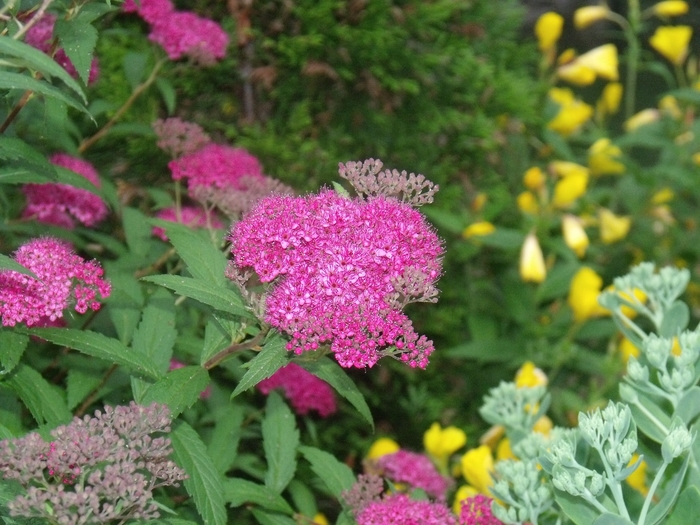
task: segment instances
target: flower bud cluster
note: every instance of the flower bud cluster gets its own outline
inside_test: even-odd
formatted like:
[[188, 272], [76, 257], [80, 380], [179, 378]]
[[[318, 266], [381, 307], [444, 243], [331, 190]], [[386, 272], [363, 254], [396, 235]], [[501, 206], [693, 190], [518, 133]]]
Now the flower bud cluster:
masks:
[[492, 488], [492, 493], [498, 501], [505, 503], [508, 507], [496, 502], [492, 507], [493, 515], [505, 524], [512, 524], [529, 522], [536, 523], [538, 516], [549, 509], [553, 503], [553, 496], [551, 488], [542, 480], [542, 472], [538, 467], [538, 462], [534, 460], [517, 461], [513, 460], [504, 460], [496, 463], [496, 482]]
[[511, 430], [519, 433], [520, 437], [524, 437], [529, 434], [537, 420], [547, 411], [551, 399], [546, 393], [546, 387], [542, 385], [531, 387], [518, 387], [514, 382], [502, 382], [496, 387], [491, 389], [484, 399], [484, 403], [479, 410], [482, 417], [488, 422], [495, 425], [502, 425]]
[[74, 524], [108, 523], [114, 520], [151, 519], [159, 516], [158, 507], [153, 500], [153, 490], [159, 486], [178, 485], [187, 475], [167, 457], [171, 454], [170, 439], [163, 437], [152, 437], [151, 434], [169, 432], [170, 417], [166, 405], [139, 406], [133, 402], [128, 406], [107, 407], [93, 417], [76, 418], [69, 424], [51, 430], [52, 441], [45, 442], [36, 431], [23, 437], [0, 442], [0, 473], [5, 479], [17, 481], [26, 491], [7, 504], [11, 514], [15, 516], [49, 518], [57, 523]]

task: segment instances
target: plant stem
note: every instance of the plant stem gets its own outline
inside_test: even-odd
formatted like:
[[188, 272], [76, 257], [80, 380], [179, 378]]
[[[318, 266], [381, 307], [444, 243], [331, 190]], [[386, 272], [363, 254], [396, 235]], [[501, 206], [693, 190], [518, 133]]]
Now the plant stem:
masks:
[[118, 367], [118, 364], [113, 364], [107, 371], [104, 375], [101, 381], [89, 394], [74, 414], [77, 417], [81, 417], [90, 405], [91, 405], [100, 389], [105, 385], [108, 380]]
[[629, 26], [624, 32], [628, 44], [627, 57], [626, 85], [625, 104], [625, 115], [628, 120], [633, 115], [635, 108], [637, 73], [640, 50], [640, 46], [637, 36], [639, 32], [641, 19], [639, 0], [628, 0], [628, 14]]
[[203, 366], [207, 371], [219, 364], [224, 360], [235, 353], [245, 350], [255, 348], [264, 338], [267, 333], [268, 329], [264, 329], [251, 339], [242, 343], [234, 344], [219, 352], [205, 362]]
[[14, 120], [18, 114], [23, 108], [27, 103], [33, 94], [33, 90], [26, 90], [20, 99], [8, 115], [5, 120], [0, 127], [0, 133], [4, 133], [9, 126]]
[[39, 7], [32, 18], [23, 26], [20, 29], [13, 37], [13, 39], [18, 40], [40, 19], [53, 0], [43, 0], [42, 4]]
[[655, 492], [663, 477], [663, 475], [669, 463], [664, 463], [659, 469], [653, 481], [645, 500], [638, 520], [637, 525], [645, 525], [646, 517]]

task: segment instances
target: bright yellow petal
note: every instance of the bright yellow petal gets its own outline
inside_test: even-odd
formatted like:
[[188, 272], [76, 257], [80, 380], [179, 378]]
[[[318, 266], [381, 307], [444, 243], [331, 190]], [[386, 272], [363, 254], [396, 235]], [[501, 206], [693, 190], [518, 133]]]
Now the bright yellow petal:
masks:
[[317, 513], [313, 518], [312, 524], [316, 525], [329, 525], [329, 522], [325, 515], [321, 513]]
[[523, 281], [530, 282], [540, 283], [544, 281], [546, 277], [546, 268], [543, 254], [536, 236], [533, 232], [527, 235], [522, 247], [520, 257], [520, 275]]
[[488, 446], [484, 445], [470, 450], [462, 456], [461, 461], [462, 473], [467, 482], [483, 494], [490, 495], [489, 487], [492, 483], [491, 473], [493, 470], [493, 458], [491, 450]]
[[605, 19], [611, 11], [605, 6], [586, 6], [576, 10], [574, 13], [574, 25], [576, 29], [581, 30], [586, 28], [598, 21]]
[[442, 428], [438, 422], [432, 424], [430, 428], [424, 433], [424, 448], [433, 457], [441, 461], [447, 458], [466, 444], [467, 437], [465, 431], [453, 426]]
[[689, 12], [689, 6], [685, 1], [677, 0], [665, 0], [667, 1], [662, 1], [652, 6], [653, 13], [658, 16], [667, 17], [680, 16]]
[[606, 44], [595, 48], [579, 56], [575, 61], [581, 65], [594, 71], [596, 75], [611, 81], [617, 81], [619, 77], [618, 68], [618, 55], [616, 46], [613, 44]]
[[572, 101], [572, 103], [562, 106], [557, 114], [548, 124], [549, 128], [565, 136], [568, 136], [577, 131], [593, 116], [593, 107], [579, 100]]
[[544, 52], [553, 49], [561, 35], [564, 23], [563, 17], [557, 13], [553, 12], [546, 12], [538, 18], [534, 29], [538, 42], [540, 50]]
[[378, 438], [372, 445], [369, 450], [367, 454], [367, 459], [377, 459], [385, 455], [391, 454], [401, 449], [397, 442], [389, 438]]
[[669, 187], [665, 187], [654, 193], [651, 199], [652, 204], [658, 205], [667, 203], [673, 200], [675, 195], [673, 190]]
[[554, 189], [554, 194], [552, 200], [552, 204], [557, 208], [567, 208], [573, 204], [578, 198], [585, 194], [587, 188], [588, 178], [588, 173], [584, 174], [573, 174], [565, 177], [556, 183]]
[[666, 95], [659, 100], [658, 108], [663, 111], [662, 112], [666, 113], [675, 119], [680, 119], [683, 115], [677, 100], [674, 96], [670, 95]]
[[623, 92], [623, 87], [621, 83], [617, 82], [611, 82], [605, 86], [597, 103], [597, 110], [602, 113], [603, 116], [615, 114], [619, 109], [620, 104]]
[[531, 361], [526, 361], [518, 370], [515, 375], [515, 383], [517, 388], [529, 388], [542, 385], [545, 386], [548, 384], [548, 379], [545, 373], [540, 369]]
[[[649, 488], [646, 482], [647, 463], [643, 460], [642, 460], [636, 470], [634, 471], [627, 477], [626, 481], [631, 487], [640, 492], [643, 496], [647, 495]], [[634, 453], [628, 465], [634, 464], [639, 458], [639, 454]]]
[[546, 176], [540, 168], [536, 166], [530, 168], [524, 173], [523, 178], [523, 183], [527, 189], [535, 191], [541, 189], [544, 185], [546, 181]]
[[568, 161], [557, 161], [559, 160], [550, 162], [549, 167], [552, 172], [557, 176], [563, 178], [573, 175], [580, 176], [587, 176], [589, 172], [588, 168], [580, 164]]
[[498, 444], [496, 451], [496, 460], [500, 461], [508, 459], [517, 459], [511, 448], [510, 444], [510, 440], [507, 438], [503, 438]]
[[625, 173], [625, 165], [617, 160], [622, 154], [620, 148], [612, 144], [609, 138], [601, 138], [594, 143], [589, 149], [588, 164], [591, 174], [597, 176], [608, 174], [613, 175]]
[[660, 117], [659, 110], [648, 108], [637, 113], [624, 122], [623, 126], [626, 132], [630, 132], [648, 124], [658, 121]]
[[571, 282], [567, 301], [572, 310], [575, 321], [584, 321], [590, 318], [603, 315], [607, 312], [598, 304], [598, 297], [600, 294], [603, 282], [601, 277], [592, 269], [584, 266], [580, 268], [573, 277]]
[[692, 34], [692, 28], [689, 26], [659, 26], [649, 41], [650, 45], [665, 58], [675, 65], [680, 66], [686, 59], [688, 52], [688, 47]]
[[539, 205], [538, 201], [536, 197], [531, 191], [526, 191], [519, 194], [516, 199], [517, 205], [520, 210], [524, 213], [535, 215], [539, 213]]
[[493, 224], [487, 221], [480, 221], [472, 224], [466, 227], [462, 234], [464, 238], [468, 238], [488, 235], [494, 232], [496, 228]]
[[553, 422], [548, 416], [544, 415], [537, 420], [533, 426], [533, 431], [548, 436], [551, 432], [553, 428]]
[[576, 254], [580, 258], [584, 257], [589, 244], [589, 239], [584, 229], [581, 219], [571, 214], [565, 214], [562, 218], [562, 227], [564, 240], [568, 247], [572, 249]]
[[630, 340], [623, 336], [618, 346], [618, 351], [624, 363], [627, 363], [630, 357], [639, 357], [640, 351], [638, 347], [633, 344]]
[[617, 216], [611, 211], [602, 207], [599, 211], [599, 221], [600, 235], [601, 239], [604, 244], [611, 244], [625, 238], [630, 230], [631, 224], [631, 218], [624, 216]]
[[587, 86], [593, 83], [596, 78], [596, 71], [577, 60], [575, 60], [567, 64], [560, 66], [557, 70], [557, 77], [576, 86]]

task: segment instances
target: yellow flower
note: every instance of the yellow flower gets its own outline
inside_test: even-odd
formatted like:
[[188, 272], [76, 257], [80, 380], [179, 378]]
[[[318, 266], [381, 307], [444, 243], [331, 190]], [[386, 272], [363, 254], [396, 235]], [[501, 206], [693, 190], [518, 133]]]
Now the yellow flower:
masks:
[[665, 187], [654, 193], [651, 199], [652, 204], [658, 205], [667, 203], [674, 199], [675, 194], [672, 189], [667, 187]]
[[648, 108], [637, 113], [625, 121], [623, 125], [625, 131], [630, 132], [648, 124], [658, 121], [660, 117], [660, 112], [655, 109]]
[[468, 238], [488, 235], [494, 232], [496, 228], [493, 224], [487, 221], [481, 221], [479, 222], [473, 223], [465, 228], [462, 234], [464, 238]]
[[568, 88], [558, 88], [554, 87], [549, 90], [548, 93], [549, 98], [561, 106], [567, 105], [572, 103], [576, 100], [574, 94], [572, 90]]
[[478, 490], [471, 486], [467, 485], [463, 485], [456, 491], [455, 495], [452, 509], [455, 515], [459, 515], [461, 512], [462, 504], [461, 506], [462, 501], [475, 496], [479, 494]]
[[696, 165], [700, 166], [700, 153], [695, 153], [692, 155], [692, 159], [693, 161]]
[[425, 450], [440, 463], [446, 465], [447, 459], [455, 452], [466, 444], [467, 437], [464, 431], [454, 426], [450, 426], [443, 429], [436, 421], [424, 434], [423, 441]]
[[524, 213], [532, 214], [534, 215], [539, 213], [539, 204], [535, 196], [532, 192], [526, 191], [519, 194], [516, 200], [518, 208]]
[[316, 525], [329, 525], [329, 522], [325, 515], [321, 513], [317, 513], [313, 518], [312, 523]]
[[[646, 473], [648, 465], [644, 460], [642, 460], [636, 470], [631, 473], [626, 479], [626, 482], [634, 489], [640, 492], [644, 496], [648, 495], [649, 488], [646, 482]], [[628, 466], [634, 464], [639, 458], [639, 454], [634, 453], [628, 465]]]
[[667, 17], [679, 16], [686, 14], [689, 10], [689, 6], [685, 1], [677, 0], [664, 0], [652, 6], [653, 13], [658, 16]]
[[508, 438], [504, 438], [498, 443], [496, 451], [496, 460], [499, 461], [509, 459], [517, 459], [511, 448], [510, 444], [510, 440]]
[[540, 369], [536, 367], [534, 363], [530, 361], [526, 361], [518, 370], [515, 375], [515, 383], [517, 388], [525, 388], [538, 386], [542, 385], [546, 386], [548, 382], [548, 379], [545, 373]]
[[592, 269], [584, 266], [580, 268], [573, 277], [571, 282], [567, 301], [573, 312], [575, 321], [584, 321], [590, 318], [604, 315], [608, 312], [598, 304], [598, 297], [601, 291], [603, 282], [601, 277]]
[[524, 173], [523, 178], [523, 183], [527, 189], [535, 191], [541, 189], [544, 185], [546, 181], [546, 176], [539, 167], [535, 166], [530, 168]]
[[558, 208], [567, 208], [586, 192], [588, 180], [588, 172], [584, 173], [574, 173], [566, 176], [556, 183], [554, 189], [554, 193], [552, 201], [553, 205]]
[[549, 95], [552, 100], [560, 105], [560, 109], [556, 116], [547, 124], [549, 128], [565, 136], [567, 136], [575, 132], [589, 120], [593, 114], [593, 107], [574, 97], [572, 91], [559, 88], [554, 88], [549, 91]]
[[574, 60], [559, 67], [556, 73], [558, 78], [577, 86], [587, 86], [593, 83], [596, 79], [596, 72], [577, 60]]
[[487, 193], [479, 192], [472, 201], [471, 206], [471, 210], [476, 213], [480, 211], [488, 200]]
[[551, 419], [545, 415], [543, 415], [537, 420], [533, 426], [533, 431], [539, 433], [543, 435], [548, 436], [553, 428], [553, 423]]
[[588, 164], [591, 174], [595, 176], [606, 174], [622, 174], [625, 170], [625, 165], [615, 159], [623, 155], [619, 147], [612, 144], [609, 138], [601, 138], [591, 145], [588, 154]]
[[544, 52], [551, 50], [559, 39], [562, 32], [564, 21], [563, 17], [557, 13], [553, 12], [546, 12], [538, 18], [534, 29], [538, 42], [540, 50]]
[[[641, 290], [636, 287], [633, 291], [633, 298], [628, 292], [621, 292], [615, 289], [614, 285], [607, 286], [604, 291], [608, 291], [616, 293], [619, 297], [628, 302], [633, 303], [638, 301], [643, 304], [646, 300], [646, 294]], [[622, 314], [631, 319], [635, 318], [637, 314], [637, 311], [629, 306], [624, 305], [619, 308]], [[608, 314], [610, 313], [606, 308], [605, 312]]]
[[564, 241], [576, 254], [580, 258], [584, 257], [589, 244], [589, 240], [583, 226], [582, 220], [572, 214], [565, 214], [562, 218], [562, 226]]
[[546, 268], [543, 254], [535, 233], [532, 232], [527, 235], [522, 247], [520, 257], [520, 275], [523, 281], [530, 282], [540, 283], [544, 281], [546, 277]]
[[671, 95], [667, 95], [661, 98], [658, 105], [659, 109], [668, 114], [675, 119], [680, 119], [682, 115], [681, 111], [676, 98]]
[[480, 493], [490, 495], [490, 486], [492, 483], [491, 473], [493, 470], [493, 456], [490, 448], [484, 444], [478, 447], [470, 450], [462, 456], [461, 463], [462, 473], [468, 483]]
[[623, 91], [623, 87], [621, 83], [617, 82], [609, 82], [603, 89], [596, 106], [598, 111], [602, 116], [615, 114], [618, 111], [622, 97]]
[[611, 211], [602, 207], [599, 211], [599, 221], [600, 235], [601, 239], [604, 244], [611, 244], [620, 240], [624, 239], [627, 235], [631, 226], [631, 218], [627, 216], [617, 216]]
[[393, 440], [389, 438], [383, 437], [385, 438], [380, 438], [375, 441], [370, 448], [367, 454], [367, 459], [377, 459], [385, 455], [391, 454], [396, 452], [400, 450], [400, 446]]
[[639, 357], [640, 351], [638, 347], [633, 344], [630, 340], [623, 336], [618, 346], [618, 351], [624, 363], [627, 363], [630, 357]]
[[613, 44], [607, 44], [597, 47], [579, 56], [575, 61], [589, 68], [595, 72], [597, 76], [612, 81], [617, 81], [619, 77], [618, 68], [618, 55], [616, 46]]
[[587, 6], [577, 9], [574, 13], [574, 25], [576, 29], [581, 30], [586, 28], [598, 21], [605, 19], [611, 11], [605, 6]]
[[692, 28], [689, 26], [659, 26], [649, 41], [650, 45], [665, 58], [675, 65], [680, 66], [686, 59], [688, 52], [688, 47], [692, 34]]
[[588, 168], [580, 164], [568, 161], [552, 161], [549, 165], [550, 170], [556, 175], [563, 178], [573, 175], [580, 176], [588, 176], [589, 172]]

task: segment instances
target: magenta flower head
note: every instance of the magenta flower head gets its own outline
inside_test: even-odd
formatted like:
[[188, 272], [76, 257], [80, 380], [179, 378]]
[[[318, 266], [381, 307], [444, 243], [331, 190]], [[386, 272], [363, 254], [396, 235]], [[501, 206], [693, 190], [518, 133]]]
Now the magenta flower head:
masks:
[[270, 377], [258, 383], [257, 388], [266, 395], [276, 389], [281, 389], [289, 400], [297, 414], [306, 415], [312, 410], [316, 411], [321, 417], [326, 417], [334, 413], [337, 409], [334, 392], [328, 384], [295, 363], [290, 363], [281, 368]]
[[456, 525], [456, 519], [444, 504], [413, 500], [407, 494], [392, 494], [381, 500], [370, 503], [356, 515], [357, 525]]
[[411, 487], [424, 490], [428, 495], [443, 502], [447, 491], [451, 485], [451, 480], [441, 475], [428, 457], [422, 454], [405, 450], [400, 450], [394, 453], [383, 455], [374, 461], [374, 466], [378, 468], [381, 474], [393, 482], [407, 484]]
[[[212, 213], [208, 212], [204, 209], [192, 206], [183, 206], [180, 211], [180, 219], [178, 222], [177, 212], [174, 207], [163, 209], [156, 213], [156, 218], [172, 222], [177, 222], [195, 228], [204, 228], [209, 227], [219, 229], [224, 227], [220, 220]], [[167, 242], [168, 239], [164, 229], [156, 226], [152, 231], [154, 235]]]
[[138, 4], [133, 0], [126, 0], [122, 5], [122, 11], [129, 13], [135, 12], [143, 19], [150, 24], [154, 24], [159, 20], [164, 18], [171, 14], [174, 10], [174, 6], [170, 0], [140, 0]]
[[502, 525], [502, 522], [492, 515], [491, 509], [492, 499], [482, 494], [478, 494], [461, 502], [461, 510], [459, 520], [459, 525]]
[[[54, 37], [53, 32], [57, 16], [50, 13], [45, 13], [39, 21], [29, 28], [25, 36], [25, 43], [34, 47], [47, 54], [51, 52]], [[59, 48], [54, 55], [54, 60], [64, 68], [73, 78], [78, 78], [78, 73], [74, 66], [63, 50]], [[97, 59], [93, 58], [88, 78], [89, 85], [96, 82], [99, 76], [99, 65]]]
[[[108, 208], [100, 198], [89, 191], [64, 184], [49, 183], [45, 184], [27, 184], [23, 186], [23, 191], [27, 199], [27, 203], [22, 216], [26, 218], [34, 217], [41, 222], [71, 229], [75, 227], [77, 222], [89, 227], [94, 226], [105, 218], [108, 213]], [[86, 178], [97, 187], [101, 186], [98, 174], [92, 165], [87, 161], [61, 153], [56, 153], [49, 159], [52, 164], [68, 169]]]
[[186, 11], [174, 11], [152, 23], [149, 39], [158, 44], [163, 48], [171, 60], [178, 60], [184, 56], [188, 56], [203, 65], [211, 65], [225, 56], [229, 41], [228, 34], [213, 20], [201, 17], [192, 12]]
[[33, 272], [38, 279], [12, 270], [0, 270], [0, 314], [3, 326], [13, 326], [18, 323], [23, 323], [30, 327], [38, 324], [46, 325], [46, 320], [53, 321], [63, 317], [64, 310], [70, 306], [80, 313], [85, 313], [88, 309], [97, 310], [101, 307], [98, 295], [103, 299], [109, 296], [111, 289], [110, 283], [102, 279], [103, 271], [96, 261], [86, 261], [74, 253], [67, 243], [51, 237], [46, 237], [33, 240], [21, 246], [12, 257], [15, 261]]
[[266, 299], [265, 322], [292, 337], [286, 348], [298, 354], [328, 345], [342, 367], [372, 367], [381, 357], [392, 356], [414, 367], [425, 368], [433, 348], [432, 342], [415, 332], [411, 322], [402, 310], [407, 303], [422, 301], [435, 301], [438, 293], [435, 284], [441, 273], [442, 243], [421, 213], [406, 202], [381, 194], [352, 199], [324, 189], [319, 194], [302, 197], [273, 196], [262, 199], [243, 220], [234, 225], [230, 238], [234, 259], [228, 275], [233, 278], [253, 270], [263, 283], [271, 283]]

